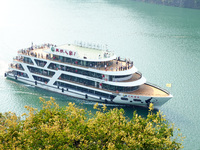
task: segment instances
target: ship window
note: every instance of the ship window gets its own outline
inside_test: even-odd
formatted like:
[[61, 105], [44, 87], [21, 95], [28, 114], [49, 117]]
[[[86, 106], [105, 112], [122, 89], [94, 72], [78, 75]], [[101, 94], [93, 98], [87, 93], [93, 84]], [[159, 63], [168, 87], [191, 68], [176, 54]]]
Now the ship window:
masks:
[[40, 69], [41, 68], [30, 67], [32, 66], [27, 66], [30, 72], [40, 74], [45, 76], [49, 76], [51, 77], [56, 73], [51, 71]]
[[83, 75], [97, 78], [102, 79], [102, 74], [88, 71], [84, 70], [71, 67], [66, 66], [53, 63], [50, 63], [48, 67], [49, 69], [60, 70], [66, 71], [68, 72], [72, 72], [77, 74], [81, 74]]
[[121, 96], [121, 100], [128, 100], [128, 98], [122, 97]]
[[32, 60], [30, 58], [26, 57], [24, 57], [23, 62], [31, 64], [33, 64]]
[[23, 70], [24, 72], [24, 69], [22, 65], [17, 63], [18, 64], [11, 64], [10, 66], [13, 68], [20, 69], [18, 70]]
[[139, 99], [133, 99], [134, 101], [141, 102], [141, 100]]
[[49, 81], [49, 79], [37, 76], [33, 75], [34, 80], [35, 80], [48, 83]]
[[110, 86], [110, 90], [115, 91], [115, 86], [111, 85]]
[[115, 78], [122, 78], [130, 76], [131, 75], [126, 75], [122, 76], [112, 76]]
[[22, 72], [17, 71], [13, 71], [13, 74], [21, 77], [29, 78], [27, 74]]
[[94, 94], [94, 90], [92, 90], [88, 89], [88, 92], [92, 94]]
[[34, 59], [37, 65], [43, 67], [45, 66], [47, 62], [46, 61], [42, 61], [40, 60]]
[[97, 91], [92, 90], [85, 88], [73, 85], [66, 83], [64, 83], [56, 81], [55, 83], [54, 81], [54, 85], [59, 86], [66, 88], [70, 88], [76, 90], [87, 93], [94, 94], [100, 97], [109, 98], [114, 99], [115, 97], [115, 96], [108, 94]]

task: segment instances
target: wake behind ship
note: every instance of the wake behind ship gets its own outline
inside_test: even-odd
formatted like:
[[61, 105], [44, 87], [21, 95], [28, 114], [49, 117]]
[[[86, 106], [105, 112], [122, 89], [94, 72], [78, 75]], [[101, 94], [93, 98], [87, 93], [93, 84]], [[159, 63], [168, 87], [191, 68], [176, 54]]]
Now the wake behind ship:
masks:
[[110, 103], [132, 105], [148, 107], [149, 103], [153, 103], [155, 107], [159, 107], [168, 101], [172, 96], [169, 92], [159, 87], [146, 82], [146, 80], [134, 65], [133, 61], [126, 59], [122, 59], [118, 57], [111, 51], [107, 50], [106, 46], [86, 44], [81, 42], [77, 42], [74, 44], [69, 44], [58, 46], [51, 44], [35, 45], [28, 48], [19, 50], [17, 56], [13, 59], [13, 63], [9, 65], [9, 71], [5, 73], [6, 77], [26, 83], [41, 88], [70, 96], [88, 100], [106, 103]]

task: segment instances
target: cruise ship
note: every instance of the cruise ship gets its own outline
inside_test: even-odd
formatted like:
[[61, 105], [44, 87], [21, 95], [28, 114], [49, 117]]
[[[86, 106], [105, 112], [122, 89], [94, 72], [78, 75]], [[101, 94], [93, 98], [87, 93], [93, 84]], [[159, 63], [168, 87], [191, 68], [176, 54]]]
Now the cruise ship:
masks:
[[92, 44], [80, 42], [76, 42], [73, 44], [67, 44], [59, 46], [52, 44], [32, 45], [28, 48], [22, 49], [18, 51], [18, 54], [9, 65], [9, 70], [5, 74], [6, 77], [31, 85], [54, 92], [82, 99], [104, 103], [121, 104], [148, 107], [150, 103], [153, 103], [155, 108], [160, 106], [167, 102], [172, 96], [169, 92], [157, 86], [147, 82], [145, 78], [138, 70], [130, 59], [123, 59], [115, 55], [113, 51], [108, 50], [106, 46]]

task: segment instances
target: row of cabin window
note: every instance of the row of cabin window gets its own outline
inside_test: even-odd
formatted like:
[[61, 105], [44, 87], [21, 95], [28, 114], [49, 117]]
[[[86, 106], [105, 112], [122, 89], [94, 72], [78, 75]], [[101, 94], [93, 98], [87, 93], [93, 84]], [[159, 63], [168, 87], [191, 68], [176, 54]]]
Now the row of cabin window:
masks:
[[[48, 68], [53, 69], [59, 69], [65, 71], [71, 72], [84, 75], [96, 78], [101, 79], [103, 78], [103, 74], [93, 72], [89, 71], [81, 70], [83, 69], [78, 69], [70, 67], [65, 66], [63, 65], [55, 64], [51, 63], [48, 67]], [[109, 76], [109, 81], [111, 81], [115, 78], [123, 78], [131, 75], [125, 75], [123, 76]], [[41, 66], [43, 67], [46, 63], [45, 61], [35, 60], [37, 62], [35, 63], [39, 65], [37, 66]], [[31, 59], [26, 57], [24, 57], [24, 62], [31, 63], [33, 63]]]
[[82, 60], [72, 58], [60, 56], [58, 55], [52, 55], [54, 56], [50, 59], [61, 61], [61, 62], [65, 62], [79, 65], [89, 67], [95, 67], [96, 65], [97, 69], [99, 67], [104, 67], [106, 64], [108, 68], [110, 66], [114, 63], [112, 61], [104, 62], [94, 62]]
[[[86, 71], [82, 69], [77, 69], [72, 67], [68, 67], [63, 65], [55, 64], [51, 63], [48, 67], [48, 68], [53, 69], [59, 69], [64, 71], [71, 72], [84, 75], [87, 76], [96, 78], [101, 79], [103, 79], [103, 74], [98, 73], [89, 71]], [[109, 81], [111, 81], [115, 78], [122, 78], [130, 76], [131, 75], [126, 75], [122, 76], [109, 76]]]
[[137, 90], [139, 87], [140, 86], [126, 87], [116, 86], [103, 83], [102, 86], [103, 89], [115, 91], [124, 92], [128, 92]]
[[49, 81], [49, 79], [37, 76], [33, 75], [34, 80], [46, 83], [50, 82]]
[[27, 74], [22, 72], [16, 71], [12, 71], [15, 76], [19, 76], [27, 78], [29, 78]]
[[30, 58], [26, 57], [24, 57], [23, 60], [23, 62], [31, 64], [33, 64], [33, 62]]
[[57, 70], [55, 69], [57, 69], [69, 72], [77, 73], [78, 74], [82, 74], [83, 75], [92, 77], [102, 79], [102, 75], [98, 73], [87, 71], [86, 71], [82, 69], [77, 69], [72, 67], [68, 67], [63, 65], [55, 64], [51, 63], [48, 67], [48, 68], [53, 69]]
[[38, 68], [29, 66], [27, 66], [30, 72], [34, 73], [43, 74], [41, 75], [51, 76], [51, 77], [56, 73], [51, 71], [50, 71]]
[[46, 61], [42, 61], [40, 60], [34, 59], [37, 65], [43, 67], [45, 66], [47, 62]]
[[95, 81], [93, 81], [81, 78], [73, 76], [62, 74], [61, 77], [61, 79], [72, 81], [84, 84], [90, 86], [95, 86]]
[[[91, 86], [95, 86], [95, 81], [87, 80], [88, 79], [83, 79], [81, 78], [68, 75], [62, 74], [61, 77], [61, 79], [72, 81], [84, 84], [85, 85]], [[104, 89], [114, 91], [124, 92], [133, 91], [138, 89], [138, 86], [130, 87], [122, 87], [118, 86], [110, 85], [103, 83], [102, 84], [102, 89]]]
[[90, 94], [98, 95], [100, 97], [110, 98], [114, 98], [114, 96], [109, 94], [104, 93], [93, 90], [88, 89], [86, 88], [80, 87], [73, 85], [69, 84], [56, 81], [54, 84], [55, 85], [56, 85], [60, 87], [67, 88], [80, 91], [80, 92], [84, 92]]

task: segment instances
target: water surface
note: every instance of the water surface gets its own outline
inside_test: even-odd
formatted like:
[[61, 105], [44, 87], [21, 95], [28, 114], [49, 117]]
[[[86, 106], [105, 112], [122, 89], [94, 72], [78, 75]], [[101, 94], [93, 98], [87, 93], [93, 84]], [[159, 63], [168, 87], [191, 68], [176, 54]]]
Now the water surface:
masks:
[[[6, 80], [3, 75], [13, 57], [17, 54], [17, 50], [31, 45], [32, 42], [36, 44], [48, 43], [54, 43], [59, 45], [78, 40], [108, 45], [110, 50], [114, 50], [117, 55], [132, 59], [137, 68], [141, 71], [148, 81], [165, 88], [166, 83], [171, 83], [172, 87], [167, 89], [172, 93], [174, 97], [159, 109], [167, 116], [167, 119], [181, 129], [182, 133], [187, 137], [184, 143], [185, 149], [198, 149], [200, 146], [199, 134], [200, 135], [199, 127], [200, 121], [199, 117], [200, 111], [199, 107], [200, 89], [200, 75], [199, 71], [200, 65], [200, 18], [200, 11], [196, 10], [170, 7], [136, 2], [129, 0], [119, 1], [121, 0], [61, 0], [57, 1], [53, 0], [9, 0], [5, 1], [0, 1], [0, 70], [0, 93], [1, 99], [0, 112], [12, 111], [21, 114], [25, 111], [24, 105], [28, 105], [41, 109], [38, 97], [43, 97], [47, 99], [52, 95], [61, 106], [65, 106], [69, 102], [74, 102], [78, 106], [92, 110], [94, 103], [76, 99], [53, 93], [23, 84], [17, 83], [11, 80]], [[148, 111], [144, 109], [135, 107], [127, 107], [115, 105], [108, 108], [120, 107], [124, 108], [127, 116], [131, 117], [134, 110], [137, 110], [139, 114], [145, 116]]]

